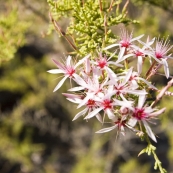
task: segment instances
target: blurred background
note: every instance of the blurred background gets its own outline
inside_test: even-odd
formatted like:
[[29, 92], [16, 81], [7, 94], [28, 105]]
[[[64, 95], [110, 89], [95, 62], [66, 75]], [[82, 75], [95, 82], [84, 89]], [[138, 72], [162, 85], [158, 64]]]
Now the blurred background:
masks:
[[[49, 7], [46, 0], [0, 0], [0, 173], [158, 173], [154, 169], [154, 160], [152, 156], [148, 156], [144, 154], [138, 157], [138, 153], [146, 146], [146, 142], [141, 142], [132, 132], [128, 131], [125, 137], [120, 136], [116, 140], [116, 131], [105, 134], [95, 134], [95, 131], [101, 129], [101, 125], [96, 121], [85, 122], [82, 118], [72, 122], [73, 117], [77, 112], [75, 105], [69, 102], [60, 94], [68, 89], [68, 82], [58, 91], [54, 93], [52, 92], [58, 80], [55, 76], [45, 72], [55, 67], [50, 58], [58, 58], [68, 54], [71, 49], [64, 38], [60, 37], [54, 31], [51, 35], [47, 35], [49, 24]], [[169, 37], [171, 44], [173, 44], [173, 1], [151, 0], [134, 0], [129, 3], [128, 9], [130, 18], [140, 20], [140, 24], [127, 26], [130, 30], [134, 30], [135, 35], [143, 34], [152, 36], [160, 36]], [[173, 100], [172, 96], [165, 96], [158, 105], [162, 107], [166, 106], [167, 110], [157, 121], [157, 125], [153, 125], [153, 130], [158, 137], [157, 149], [157, 153], [168, 173], [173, 173]], [[158, 75], [152, 79], [153, 83], [160, 88], [169, 81], [163, 76]], [[173, 62], [169, 61], [170, 72], [173, 76]], [[59, 22], [62, 27], [66, 26], [68, 21], [64, 20]], [[173, 91], [170, 87], [169, 91]]]

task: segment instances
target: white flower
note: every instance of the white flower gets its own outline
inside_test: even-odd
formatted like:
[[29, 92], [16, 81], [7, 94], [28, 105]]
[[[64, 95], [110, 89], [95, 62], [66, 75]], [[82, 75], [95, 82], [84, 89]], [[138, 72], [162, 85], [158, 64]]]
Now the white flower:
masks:
[[130, 108], [132, 109], [132, 118], [129, 120], [128, 125], [132, 126], [133, 127], [135, 126], [138, 121], [142, 122], [146, 130], [146, 132], [151, 139], [156, 142], [157, 142], [156, 138], [149, 125], [147, 122], [148, 121], [153, 118], [161, 114], [165, 111], [165, 108], [164, 108], [160, 110], [153, 109], [152, 107], [148, 106], [149, 107], [145, 106], [144, 105], [146, 99], [146, 96], [140, 95], [138, 101], [138, 105], [135, 107]]
[[156, 41], [156, 45], [155, 49], [153, 49], [149, 55], [155, 59], [158, 63], [163, 65], [164, 67], [164, 71], [167, 78], [169, 78], [169, 69], [167, 61], [168, 58], [173, 59], [173, 57], [171, 57], [171, 54], [167, 55], [170, 50], [172, 49], [173, 45], [170, 45], [168, 40], [166, 38], [165, 42], [162, 38], [162, 40], [159, 41], [159, 40]]
[[72, 57], [70, 56], [68, 56], [66, 60], [66, 63], [61, 63], [53, 59], [53, 62], [57, 65], [58, 69], [53, 69], [46, 72], [48, 72], [54, 74], [58, 74], [63, 73], [64, 75], [64, 76], [55, 88], [53, 92], [57, 91], [63, 84], [67, 78], [73, 78], [76, 73], [76, 68], [83, 63], [84, 63], [85, 58], [91, 55], [88, 55], [85, 57], [77, 63], [74, 65], [73, 66]]

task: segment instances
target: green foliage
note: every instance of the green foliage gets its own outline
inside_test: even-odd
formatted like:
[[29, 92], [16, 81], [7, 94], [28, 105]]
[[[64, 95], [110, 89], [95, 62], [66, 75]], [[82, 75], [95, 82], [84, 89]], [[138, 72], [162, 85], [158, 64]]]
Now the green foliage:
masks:
[[159, 169], [160, 173], [167, 173], [167, 171], [162, 167], [162, 163], [161, 162], [157, 156], [155, 151], [156, 149], [156, 147], [152, 145], [149, 141], [149, 139], [147, 139], [148, 145], [148, 146], [141, 151], [138, 155], [138, 156], [144, 153], [148, 153], [146, 154], [151, 155], [152, 154], [155, 160], [154, 168], [155, 170]]
[[[85, 1], [79, 1], [75, 0], [69, 1], [65, 0], [60, 3], [58, 1], [48, 0], [52, 21], [54, 25], [56, 30], [58, 31], [60, 35], [64, 36], [73, 48], [78, 55], [85, 55], [94, 52], [96, 48], [100, 48], [112, 43], [116, 41], [117, 37], [112, 31], [112, 27], [117, 25], [121, 23], [126, 24], [133, 23], [137, 22], [132, 20], [127, 17], [127, 2], [124, 6], [120, 11], [120, 7], [121, 1], [116, 1], [111, 3], [108, 1], [89, 0]], [[58, 25], [57, 21], [64, 17], [69, 17], [69, 24], [66, 30], [66, 32], [62, 31], [61, 27]], [[70, 42], [68, 37], [72, 40]]]
[[1, 48], [0, 55], [0, 62], [7, 61], [14, 57], [14, 55], [16, 52], [18, 47], [22, 46], [25, 42], [25, 34], [29, 25], [29, 23], [23, 21], [19, 21], [18, 13], [17, 10], [14, 10], [10, 12], [11, 13], [1, 15], [0, 18], [0, 50]]

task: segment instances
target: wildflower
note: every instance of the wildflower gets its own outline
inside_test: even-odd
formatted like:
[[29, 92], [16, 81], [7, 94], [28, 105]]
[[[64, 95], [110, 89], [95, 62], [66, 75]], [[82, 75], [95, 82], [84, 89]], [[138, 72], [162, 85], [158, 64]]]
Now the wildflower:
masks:
[[[55, 88], [53, 92], [57, 91], [63, 84], [67, 78], [71, 78], [70, 79], [74, 77], [74, 74], [76, 74], [76, 68], [83, 63], [85, 58], [84, 58], [74, 65], [73, 64], [71, 58], [73, 57], [69, 56], [68, 56], [66, 60], [66, 64], [65, 62], [64, 64], [57, 61], [53, 59], [53, 62], [57, 65], [58, 69], [53, 69], [46, 72], [48, 72], [54, 74], [58, 74], [63, 73], [64, 75], [64, 76]], [[85, 56], [87, 57], [90, 55]]]
[[114, 123], [114, 126], [108, 127], [109, 128], [104, 128], [96, 132], [97, 133], [105, 133], [113, 130], [117, 128], [118, 130], [119, 132], [120, 130], [120, 134], [121, 132], [124, 136], [125, 134], [126, 120], [127, 119], [120, 119], [120, 118], [112, 123]]
[[116, 65], [118, 67], [123, 67], [123, 65], [119, 64], [118, 63], [113, 61], [109, 61], [114, 55], [114, 54], [108, 58], [107, 59], [106, 55], [102, 56], [102, 55], [100, 52], [99, 58], [95, 59], [97, 60], [92, 63], [96, 64], [96, 66], [102, 70], [107, 70], [105, 71], [110, 70], [109, 65], [110, 64]]
[[172, 49], [173, 45], [170, 45], [168, 40], [166, 38], [165, 42], [162, 38], [162, 40], [158, 41], [160, 40], [157, 40], [155, 50], [154, 48], [150, 54], [158, 63], [163, 65], [164, 67], [164, 71], [167, 78], [169, 78], [169, 70], [167, 60], [169, 58], [173, 59], [173, 57], [171, 57], [171, 54], [167, 55], [168, 52]]
[[117, 105], [111, 98], [114, 94], [113, 89], [114, 88], [110, 86], [107, 90], [102, 91], [102, 96], [101, 93], [98, 97], [97, 95], [94, 100], [95, 100], [97, 104], [97, 108], [88, 114], [85, 118], [85, 119], [89, 119], [93, 117], [102, 110], [104, 111], [104, 117], [106, 113], [108, 115], [109, 119], [113, 119], [115, 116], [113, 112], [115, 104], [116, 105]]
[[[83, 116], [88, 113], [88, 114], [97, 107], [96, 103], [94, 99], [94, 96], [93, 99], [88, 99], [87, 103], [84, 105], [85, 107], [83, 110], [76, 114], [74, 118], [73, 117], [73, 121], [77, 119], [81, 116], [83, 115]], [[67, 97], [66, 99], [74, 103], [78, 104], [82, 103], [81, 102], [85, 97], [83, 95], [71, 94], [67, 93], [63, 93], [63, 95]], [[101, 115], [99, 114], [97, 114], [96, 117], [101, 123], [103, 122], [102, 119]]]
[[[134, 71], [131, 71], [131, 75], [128, 81], [129, 84], [131, 89], [135, 89], [139, 87], [138, 86], [139, 81], [141, 81], [145, 83], [147, 85], [148, 85], [149, 88], [156, 90], [159, 90], [157, 88], [145, 79], [139, 76], [139, 73]], [[120, 78], [125, 78], [125, 76], [121, 76]]]
[[128, 54], [126, 55], [128, 49], [132, 47], [133, 47], [132, 42], [137, 41], [145, 35], [141, 35], [137, 37], [133, 38], [131, 37], [133, 37], [133, 33], [131, 32], [130, 36], [128, 32], [128, 31], [124, 29], [121, 32], [120, 40], [119, 43], [113, 44], [103, 49], [106, 50], [111, 49], [111, 48], [119, 46], [120, 47], [120, 51], [118, 57], [118, 62], [123, 61], [121, 60], [124, 54], [125, 54], [126, 58], [125, 56], [125, 59], [130, 56], [132, 56]]
[[138, 105], [135, 107], [133, 107], [131, 108], [132, 112], [132, 118], [129, 120], [128, 125], [132, 126], [133, 127], [135, 126], [137, 122], [142, 122], [146, 130], [146, 132], [153, 141], [157, 142], [156, 138], [151, 129], [147, 121], [148, 121], [153, 118], [156, 117], [161, 114], [165, 111], [165, 108], [161, 109], [162, 110], [153, 109], [152, 107], [144, 105], [146, 98], [146, 96], [142, 95], [140, 95], [138, 101]]
[[137, 90], [135, 89], [139, 86], [137, 85], [133, 85], [133, 82], [132, 84], [131, 82], [132, 85], [129, 85], [129, 81], [132, 73], [132, 68], [130, 68], [127, 72], [125, 76], [121, 76], [113, 79], [113, 78], [107, 83], [114, 86], [114, 90], [116, 95], [121, 97], [122, 99], [123, 97], [123, 95], [127, 93], [132, 94], [139, 95], [143, 95], [147, 94], [146, 91], [142, 90]]
[[78, 108], [79, 108], [87, 103], [88, 100], [93, 98], [93, 96], [97, 96], [101, 94], [102, 94], [102, 89], [103, 91], [104, 85], [105, 87], [108, 81], [108, 76], [101, 82], [99, 81], [99, 77], [101, 73], [100, 72], [98, 69], [93, 69], [92, 77], [89, 77], [85, 80], [81, 77], [79, 75], [75, 75], [74, 81], [78, 84], [79, 84], [79, 87], [75, 87], [68, 90], [71, 91], [79, 91], [83, 90], [87, 91], [85, 93], [86, 96], [81, 102], [78, 106]]

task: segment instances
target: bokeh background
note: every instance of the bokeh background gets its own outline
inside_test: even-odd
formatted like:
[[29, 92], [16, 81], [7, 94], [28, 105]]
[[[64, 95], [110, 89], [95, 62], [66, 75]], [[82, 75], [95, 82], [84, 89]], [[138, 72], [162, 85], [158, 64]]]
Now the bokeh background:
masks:
[[[46, 72], [46, 71], [55, 67], [50, 58], [58, 58], [68, 54], [71, 50], [65, 39], [61, 37], [55, 32], [49, 35], [47, 34], [49, 25], [49, 7], [46, 0], [0, 0], [0, 173], [158, 173], [154, 169], [154, 159], [150, 156], [144, 154], [138, 157], [138, 153], [146, 146], [146, 142], [141, 142], [132, 132], [128, 131], [125, 137], [120, 136], [116, 140], [116, 131], [105, 134], [95, 134], [96, 130], [101, 129], [101, 125], [93, 121], [85, 122], [82, 118], [72, 122], [73, 117], [77, 112], [75, 105], [69, 102], [60, 94], [68, 89], [68, 82], [58, 91], [54, 93], [52, 92], [58, 81], [57, 77]], [[138, 35], [143, 33], [152, 37], [156, 36], [165, 37], [169, 36], [170, 41], [173, 45], [173, 1], [155, 0], [134, 0], [129, 2], [128, 11], [129, 17], [140, 21], [138, 25], [132, 25], [128, 26], [128, 30], [134, 30], [134, 35]], [[158, 135], [157, 153], [163, 165], [168, 171], [168, 173], [173, 173], [173, 96], [165, 96], [158, 105], [162, 107], [167, 106], [167, 111], [157, 119], [157, 125], [153, 125], [154, 132]], [[167, 84], [168, 80], [164, 76], [158, 75], [151, 80], [159, 88]], [[60, 25], [65, 28], [68, 22], [67, 20], [60, 20]], [[169, 61], [170, 72], [173, 76], [173, 62]], [[116, 35], [119, 30], [118, 25], [115, 29]]]

